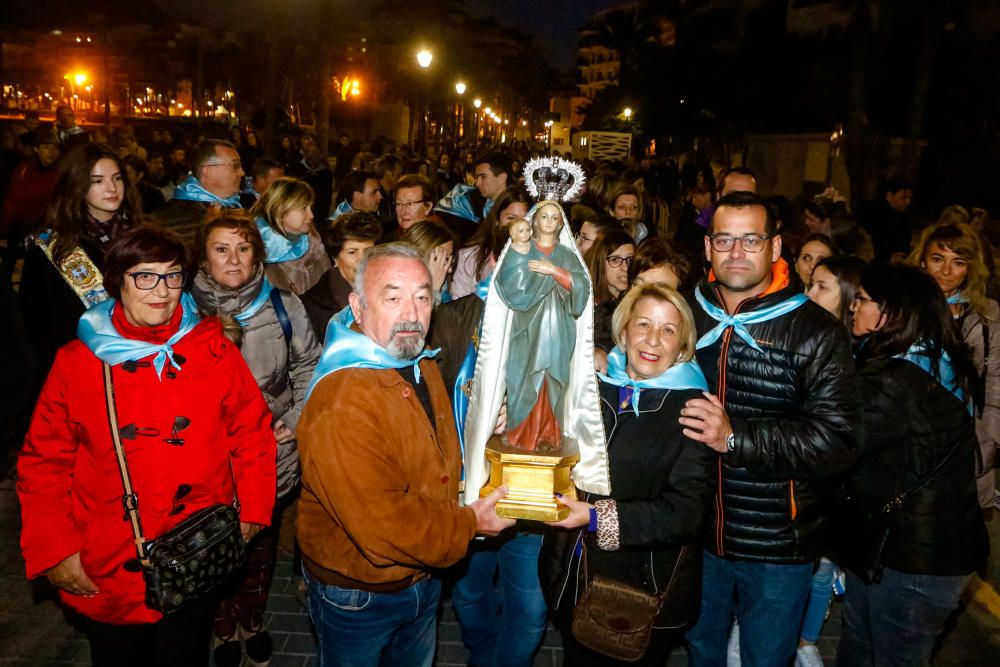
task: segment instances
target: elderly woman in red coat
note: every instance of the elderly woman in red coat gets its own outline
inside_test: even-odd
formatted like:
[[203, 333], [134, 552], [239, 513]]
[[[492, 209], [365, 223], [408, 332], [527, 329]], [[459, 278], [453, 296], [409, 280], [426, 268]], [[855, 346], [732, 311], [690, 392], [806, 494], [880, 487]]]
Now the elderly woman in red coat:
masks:
[[241, 525], [245, 540], [269, 523], [275, 496], [275, 446], [270, 412], [238, 349], [225, 338], [217, 319], [199, 319], [193, 300], [183, 293], [187, 253], [181, 240], [167, 232], [141, 225], [120, 235], [109, 248], [103, 282], [112, 299], [91, 308], [81, 318], [77, 339], [60, 349], [37, 404], [18, 467], [17, 488], [22, 507], [22, 548], [29, 578], [47, 577], [59, 590], [62, 601], [84, 617], [94, 665], [206, 665], [215, 599], [210, 596], [166, 617], [146, 606], [131, 526], [122, 513], [123, 488], [106, 411], [102, 361], [111, 364], [120, 430], [145, 539], [155, 539], [201, 508], [238, 499]]

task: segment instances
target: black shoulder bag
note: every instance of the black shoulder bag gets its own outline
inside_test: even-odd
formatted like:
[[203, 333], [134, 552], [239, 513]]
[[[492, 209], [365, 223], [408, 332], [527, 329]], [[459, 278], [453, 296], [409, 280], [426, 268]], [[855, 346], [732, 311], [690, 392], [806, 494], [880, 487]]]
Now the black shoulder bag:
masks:
[[147, 540], [143, 537], [138, 510], [138, 500], [131, 482], [118, 425], [111, 366], [104, 362], [104, 382], [108, 417], [124, 492], [122, 501], [126, 516], [131, 523], [146, 589], [145, 601], [148, 606], [166, 615], [178, 611], [191, 602], [203, 597], [244, 567], [245, 561], [245, 545], [242, 538], [238, 509], [226, 504], [216, 504], [199, 510], [170, 530], [154, 540]]

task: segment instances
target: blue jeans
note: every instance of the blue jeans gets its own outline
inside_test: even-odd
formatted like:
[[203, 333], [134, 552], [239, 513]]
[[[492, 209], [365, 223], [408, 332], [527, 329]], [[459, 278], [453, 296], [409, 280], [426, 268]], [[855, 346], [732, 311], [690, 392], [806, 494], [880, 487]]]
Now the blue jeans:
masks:
[[735, 610], [740, 626], [740, 650], [742, 667], [786, 667], [793, 658], [798, 644], [799, 630], [812, 578], [812, 564], [778, 564], [724, 559], [705, 552], [704, 559], [701, 612], [697, 623], [687, 634], [689, 664], [693, 667], [724, 667], [729, 633]]
[[[470, 652], [470, 664], [482, 667], [530, 667], [546, 630], [547, 608], [539, 582], [538, 559], [542, 541], [542, 535], [531, 533], [518, 533], [499, 544], [494, 539], [473, 543], [467, 562], [467, 571], [456, 583], [452, 591], [453, 606], [460, 624], [463, 642]], [[494, 579], [499, 569], [498, 585], [494, 586]]]
[[814, 644], [819, 637], [833, 593], [833, 583], [836, 567], [831, 561], [822, 557], [812, 579], [811, 589], [800, 632], [800, 639]]
[[372, 667], [387, 666], [412, 667], [432, 667], [436, 646], [436, 620], [441, 588], [440, 582], [433, 578], [427, 578], [401, 591], [393, 593], [375, 593], [326, 585], [318, 581], [304, 567], [304, 577], [308, 587], [309, 613], [317, 636], [320, 667]]
[[848, 571], [847, 574], [842, 634], [837, 653], [837, 665], [847, 667], [865, 667], [875, 665], [917, 666], [929, 664], [935, 641], [942, 631], [949, 615], [957, 608], [960, 597], [972, 575], [948, 576], [907, 574], [885, 567], [880, 583], [868, 585]]

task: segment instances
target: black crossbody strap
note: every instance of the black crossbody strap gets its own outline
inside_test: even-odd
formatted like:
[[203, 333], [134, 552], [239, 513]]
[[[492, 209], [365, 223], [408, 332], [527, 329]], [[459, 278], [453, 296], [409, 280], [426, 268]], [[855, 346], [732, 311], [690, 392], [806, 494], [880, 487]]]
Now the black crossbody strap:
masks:
[[143, 536], [138, 509], [138, 500], [133, 488], [128, 470], [125, 452], [121, 442], [115, 400], [111, 366], [107, 363], [103, 363], [104, 384], [108, 419], [120, 474], [124, 491], [122, 502], [127, 517], [130, 521], [134, 535], [138, 558], [142, 566], [149, 568], [150, 564], [145, 551], [145, 540]]

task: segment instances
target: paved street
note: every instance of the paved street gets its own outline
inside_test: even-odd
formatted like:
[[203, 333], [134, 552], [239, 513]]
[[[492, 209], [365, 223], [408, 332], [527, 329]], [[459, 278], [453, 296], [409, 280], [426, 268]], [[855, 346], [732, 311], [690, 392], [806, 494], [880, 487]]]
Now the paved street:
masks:
[[[12, 479], [5, 479], [0, 484], [0, 665], [56, 666], [89, 664], [89, 653], [84, 635], [67, 621], [45, 586], [26, 583], [18, 546], [19, 516]], [[1000, 599], [992, 589], [978, 588], [967, 596], [970, 601], [946, 636], [933, 664], [943, 666], [1000, 666]], [[283, 556], [278, 566], [268, 609], [267, 623], [274, 637], [276, 653], [271, 667], [303, 667], [316, 664], [309, 620], [293, 595], [291, 558]], [[442, 607], [436, 665], [440, 667], [466, 666], [467, 654], [460, 641], [459, 630], [449, 603]], [[819, 644], [827, 664], [832, 665], [840, 627], [840, 605], [836, 603]], [[539, 667], [557, 667], [563, 663], [558, 634], [551, 627], [535, 663]], [[684, 651], [678, 650], [669, 658], [668, 667], [679, 667], [687, 664]], [[1000, 522], [994, 522], [991, 531], [995, 548], [1000, 548]]]

